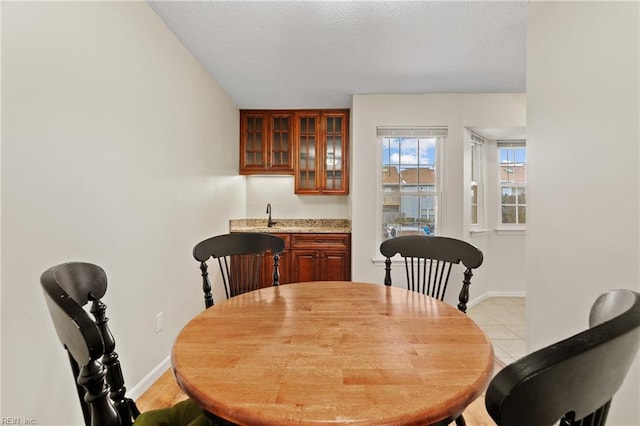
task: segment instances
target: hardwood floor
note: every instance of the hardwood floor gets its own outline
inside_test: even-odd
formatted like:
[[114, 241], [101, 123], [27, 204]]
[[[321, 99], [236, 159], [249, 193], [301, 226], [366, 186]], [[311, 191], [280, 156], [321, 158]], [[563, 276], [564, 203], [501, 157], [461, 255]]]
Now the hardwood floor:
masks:
[[141, 412], [145, 412], [154, 409], [169, 407], [187, 398], [176, 382], [171, 369], [169, 369], [163, 373], [159, 379], [136, 400], [136, 404]]
[[[159, 408], [169, 407], [182, 400], [188, 398], [180, 389], [175, 380], [172, 371], [169, 369], [146, 391], [137, 399], [136, 403], [141, 412]], [[481, 396], [470, 405], [464, 412], [464, 417], [468, 426], [494, 426], [495, 424], [485, 410], [484, 401], [484, 396]], [[494, 374], [504, 366], [498, 359], [496, 363]]]

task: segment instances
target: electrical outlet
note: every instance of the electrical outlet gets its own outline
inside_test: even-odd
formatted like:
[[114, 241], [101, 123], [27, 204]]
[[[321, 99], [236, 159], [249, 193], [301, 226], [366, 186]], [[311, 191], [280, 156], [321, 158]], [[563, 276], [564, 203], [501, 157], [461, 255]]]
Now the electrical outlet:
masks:
[[163, 312], [159, 312], [156, 316], [156, 333], [159, 333], [163, 328]]

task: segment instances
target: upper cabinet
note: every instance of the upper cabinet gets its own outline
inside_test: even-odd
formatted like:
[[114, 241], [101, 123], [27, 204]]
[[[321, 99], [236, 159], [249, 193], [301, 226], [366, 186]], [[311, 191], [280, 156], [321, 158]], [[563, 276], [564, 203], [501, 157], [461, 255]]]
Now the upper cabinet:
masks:
[[255, 174], [294, 174], [293, 163], [293, 113], [289, 111], [240, 110], [240, 174], [250, 175]]
[[348, 194], [348, 110], [319, 110], [317, 111], [296, 111], [294, 115], [295, 123], [294, 136], [295, 163], [294, 161], [295, 194], [311, 194], [344, 195]]
[[348, 194], [348, 154], [349, 110], [240, 110], [240, 174], [248, 175], [253, 174], [289, 174], [295, 176], [295, 194], [342, 195]]

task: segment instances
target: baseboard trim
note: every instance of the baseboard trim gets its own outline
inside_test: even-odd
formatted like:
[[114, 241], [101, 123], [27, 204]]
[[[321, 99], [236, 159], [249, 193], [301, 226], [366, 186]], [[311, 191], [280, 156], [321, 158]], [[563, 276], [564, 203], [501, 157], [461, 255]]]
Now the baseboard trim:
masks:
[[467, 307], [471, 308], [486, 299], [494, 297], [526, 297], [526, 292], [520, 291], [489, 291], [484, 293], [478, 297], [471, 300], [467, 303]]
[[487, 297], [526, 297], [526, 292], [522, 291], [490, 291], [486, 293]]
[[159, 379], [162, 374], [170, 367], [170, 356], [167, 356], [164, 360], [153, 369], [137, 383], [131, 388], [127, 392], [127, 396], [135, 400], [139, 398], [155, 381]]

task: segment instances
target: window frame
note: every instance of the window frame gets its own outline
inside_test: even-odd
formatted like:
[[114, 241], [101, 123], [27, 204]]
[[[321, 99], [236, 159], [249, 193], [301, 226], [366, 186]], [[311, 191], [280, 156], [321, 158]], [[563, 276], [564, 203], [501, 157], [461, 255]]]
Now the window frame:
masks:
[[[486, 157], [486, 139], [471, 131], [470, 136], [470, 144], [471, 148], [470, 159], [470, 181], [469, 214], [470, 212], [469, 223], [471, 232], [486, 231], [486, 180], [485, 173]], [[476, 197], [475, 204], [473, 201], [473, 189], [475, 183]], [[476, 223], [473, 222], [474, 205], [476, 212]]]
[[385, 196], [389, 196], [389, 191], [385, 191], [383, 179], [383, 171], [384, 167], [383, 148], [386, 138], [415, 138], [422, 139], [435, 138], [435, 161], [434, 166], [435, 190], [426, 191], [421, 189], [420, 184], [416, 185], [416, 191], [409, 192], [397, 191], [404, 196], [436, 196], [435, 220], [436, 228], [434, 235], [442, 234], [444, 213], [443, 215], [444, 197], [445, 192], [443, 175], [444, 159], [444, 142], [447, 138], [448, 130], [446, 126], [425, 127], [421, 126], [408, 126], [406, 127], [377, 127], [376, 143], [377, 149], [377, 165], [376, 230], [376, 241], [378, 245], [388, 237], [385, 238], [383, 227], [384, 205]]

